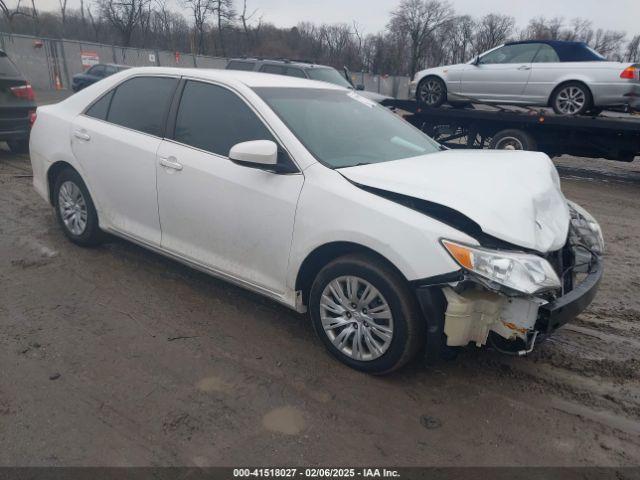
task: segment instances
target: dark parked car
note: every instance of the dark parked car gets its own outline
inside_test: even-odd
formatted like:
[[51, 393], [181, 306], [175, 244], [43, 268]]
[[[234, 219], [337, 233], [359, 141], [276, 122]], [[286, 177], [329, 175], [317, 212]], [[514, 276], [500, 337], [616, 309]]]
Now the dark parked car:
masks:
[[35, 97], [32, 87], [19, 71], [15, 65], [4, 51], [0, 50], [0, 141], [6, 141], [12, 151], [16, 153], [27, 153], [31, 126], [35, 118], [36, 108]]
[[296, 61], [284, 59], [266, 59], [246, 58], [230, 59], [225, 69], [247, 71], [251, 71], [297, 77], [327, 82], [357, 91], [362, 96], [376, 102], [379, 102], [391, 98], [374, 92], [365, 91], [363, 85], [353, 85], [347, 74], [343, 75], [333, 67], [301, 61]]
[[104, 78], [130, 67], [124, 65], [112, 64], [98, 64], [93, 66], [83, 73], [75, 75], [72, 80], [72, 90], [76, 92]]

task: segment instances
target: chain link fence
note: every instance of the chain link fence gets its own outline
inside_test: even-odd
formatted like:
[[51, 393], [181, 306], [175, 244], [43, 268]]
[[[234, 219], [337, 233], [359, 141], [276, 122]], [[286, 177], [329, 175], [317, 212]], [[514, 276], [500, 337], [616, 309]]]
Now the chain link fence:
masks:
[[[34, 37], [0, 32], [0, 47], [15, 62], [19, 69], [35, 88], [42, 90], [54, 89], [66, 90], [71, 88], [71, 80], [73, 76], [86, 70], [94, 63], [114, 63], [132, 66], [159, 66], [224, 69], [227, 63], [227, 58], [198, 55], [187, 53], [163, 51], [151, 49], [127, 48], [89, 42]], [[365, 73], [352, 73], [353, 84], [363, 84], [366, 90], [401, 99], [408, 98], [409, 78], [401, 76], [384, 76]]]

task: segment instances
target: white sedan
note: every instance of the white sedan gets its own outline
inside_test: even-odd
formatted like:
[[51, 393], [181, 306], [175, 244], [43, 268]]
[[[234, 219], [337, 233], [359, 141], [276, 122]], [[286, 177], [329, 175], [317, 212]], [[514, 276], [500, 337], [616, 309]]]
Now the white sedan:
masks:
[[605, 108], [628, 105], [640, 109], [640, 65], [608, 61], [585, 44], [580, 42], [550, 41], [523, 41], [505, 44], [482, 54], [468, 63], [428, 69], [417, 72], [410, 87], [420, 105], [427, 107], [438, 107], [447, 101], [453, 104], [479, 100], [486, 103], [543, 106], [551, 106], [557, 114], [576, 115], [599, 111]]
[[555, 167], [544, 153], [446, 150], [388, 110], [344, 88], [321, 82], [248, 72], [158, 68], [138, 68], [121, 72], [93, 85], [58, 104], [38, 108], [30, 146], [36, 191], [53, 206], [64, 235], [81, 247], [99, 244], [108, 232], [266, 296], [302, 313], [308, 311], [319, 337], [333, 355], [351, 367], [371, 373], [384, 373], [399, 368], [424, 348], [433, 359], [450, 347], [499, 341], [499, 348], [523, 353], [533, 347], [537, 334], [550, 332], [585, 309], [596, 292], [601, 273], [602, 236], [598, 224], [586, 211], [564, 199]]

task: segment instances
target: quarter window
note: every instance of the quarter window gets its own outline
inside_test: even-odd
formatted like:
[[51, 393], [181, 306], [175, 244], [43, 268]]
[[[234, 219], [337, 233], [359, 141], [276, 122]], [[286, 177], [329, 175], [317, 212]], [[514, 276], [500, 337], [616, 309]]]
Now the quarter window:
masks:
[[138, 131], [157, 136], [163, 136], [163, 125], [178, 79], [166, 77], [136, 77], [121, 84], [115, 91], [108, 114], [107, 121]]
[[238, 143], [255, 140], [267, 140], [276, 141], [261, 121], [242, 99], [225, 88], [210, 84], [193, 81], [188, 81], [185, 85], [177, 115], [174, 138], [178, 142], [227, 157], [232, 146]]
[[533, 43], [529, 43], [527, 44], [523, 44], [507, 45], [491, 52], [481, 57], [480, 64], [503, 64], [526, 63], [532, 63], [533, 60], [541, 44]]
[[108, 113], [109, 107], [113, 94], [113, 90], [103, 96], [88, 109], [85, 113], [88, 116], [98, 119], [102, 120], [106, 120]]

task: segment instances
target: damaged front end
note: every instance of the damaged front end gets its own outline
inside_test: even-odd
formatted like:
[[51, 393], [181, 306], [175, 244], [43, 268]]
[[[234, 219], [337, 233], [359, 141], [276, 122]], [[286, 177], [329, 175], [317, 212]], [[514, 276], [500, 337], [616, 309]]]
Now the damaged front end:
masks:
[[568, 239], [560, 250], [546, 254], [488, 249], [468, 246], [445, 240], [442, 244], [462, 269], [451, 278], [439, 279], [430, 285], [423, 283], [417, 288], [418, 299], [423, 307], [427, 304], [425, 294], [438, 285], [444, 296], [444, 316], [440, 318], [432, 312], [424, 312], [428, 322], [428, 350], [439, 351], [441, 346], [459, 347], [474, 343], [479, 347], [489, 343], [496, 349], [505, 353], [524, 355], [532, 351], [537, 339], [548, 334], [577, 316], [590, 304], [596, 294], [603, 271], [601, 257], [605, 248], [600, 227], [590, 214], [576, 204], [569, 202], [571, 217]]

